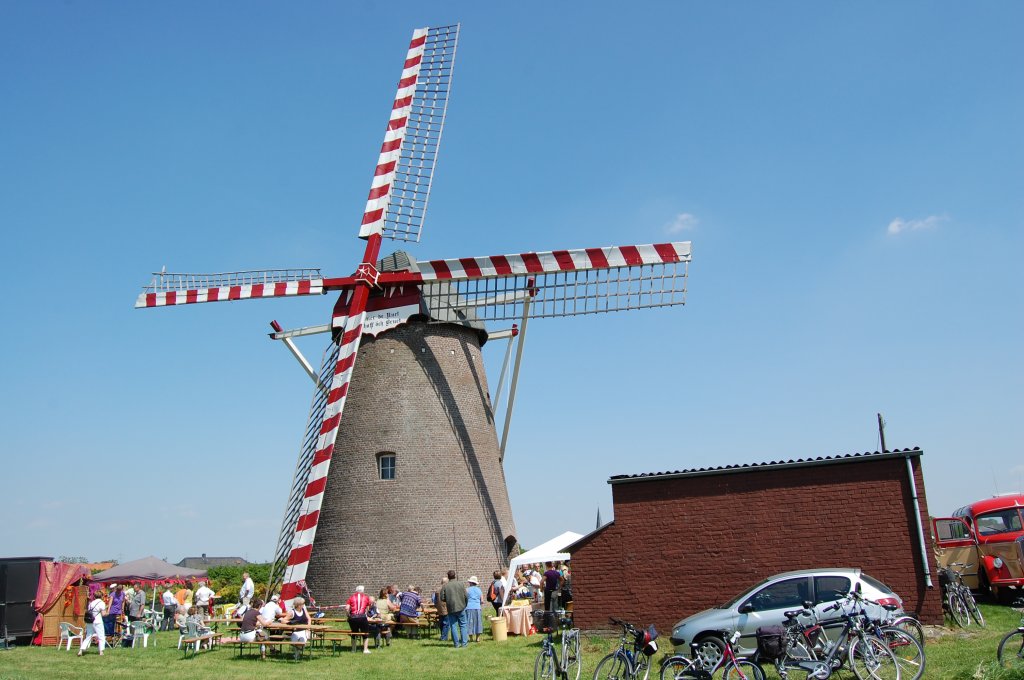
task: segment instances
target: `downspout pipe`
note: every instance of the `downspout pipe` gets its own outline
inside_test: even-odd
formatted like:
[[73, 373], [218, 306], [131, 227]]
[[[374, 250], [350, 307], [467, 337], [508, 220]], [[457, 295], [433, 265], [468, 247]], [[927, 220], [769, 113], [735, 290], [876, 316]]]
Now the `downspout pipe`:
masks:
[[914, 515], [919, 543], [920, 554], [922, 561], [926, 588], [933, 589], [933, 584], [929, 566], [927, 549], [921, 517], [921, 511], [915, 477], [912, 465], [911, 457], [908, 453], [905, 458], [914, 511]]

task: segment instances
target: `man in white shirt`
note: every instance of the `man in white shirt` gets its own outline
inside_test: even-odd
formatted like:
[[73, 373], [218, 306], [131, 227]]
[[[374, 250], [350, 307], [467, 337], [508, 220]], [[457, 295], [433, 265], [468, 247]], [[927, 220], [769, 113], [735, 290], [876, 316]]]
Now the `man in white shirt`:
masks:
[[200, 615], [204, 617], [208, 615], [209, 609], [211, 602], [215, 597], [214, 591], [208, 587], [207, 583], [203, 583], [194, 593], [195, 601], [195, 605]]
[[260, 609], [259, 614], [260, 618], [267, 623], [273, 623], [284, 613], [279, 603], [280, 598], [278, 594], [274, 594], [269, 602], [268, 602]]
[[169, 585], [167, 585], [162, 596], [163, 612], [162, 630], [171, 630], [174, 626], [174, 618], [178, 604]]
[[240, 590], [239, 597], [242, 604], [249, 606], [251, 602], [251, 599], [254, 594], [254, 583], [247, 571], [242, 574], [243, 580], [243, 584]]

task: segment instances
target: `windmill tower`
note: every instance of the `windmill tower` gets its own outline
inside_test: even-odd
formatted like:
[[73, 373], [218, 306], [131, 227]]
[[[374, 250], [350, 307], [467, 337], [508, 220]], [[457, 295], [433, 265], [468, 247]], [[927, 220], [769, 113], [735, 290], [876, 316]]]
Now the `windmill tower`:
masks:
[[[536, 318], [569, 316], [685, 304], [689, 242], [552, 251], [419, 262], [401, 251], [381, 259], [382, 238], [419, 242], [445, 117], [459, 29], [458, 25], [414, 30], [358, 234], [367, 244], [353, 275], [330, 279], [314, 268], [249, 271], [220, 274], [157, 274], [137, 299], [136, 307], [147, 308], [194, 303], [338, 293], [329, 324], [286, 331], [274, 322], [273, 338], [286, 342], [317, 384], [276, 550], [275, 582], [285, 599], [298, 593], [305, 580], [322, 601], [337, 602], [358, 583], [373, 588], [385, 582], [432, 584], [456, 564], [461, 574], [487, 573], [506, 561], [517, 540], [502, 467], [502, 454], [480, 350], [488, 337], [486, 322], [519, 321]], [[291, 342], [291, 338], [316, 333], [330, 334], [319, 371], [313, 370]]]

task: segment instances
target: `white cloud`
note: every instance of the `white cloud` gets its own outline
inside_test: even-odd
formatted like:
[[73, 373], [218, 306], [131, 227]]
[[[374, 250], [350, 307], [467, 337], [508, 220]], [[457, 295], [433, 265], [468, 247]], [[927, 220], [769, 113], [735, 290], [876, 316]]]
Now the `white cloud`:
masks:
[[679, 213], [670, 223], [665, 226], [666, 233], [670, 234], [674, 234], [694, 229], [700, 221], [693, 214], [687, 213]]
[[887, 228], [888, 235], [893, 236], [905, 231], [925, 230], [934, 228], [949, 218], [942, 216], [933, 215], [922, 219], [914, 219], [906, 220], [902, 218], [896, 218], [891, 221]]

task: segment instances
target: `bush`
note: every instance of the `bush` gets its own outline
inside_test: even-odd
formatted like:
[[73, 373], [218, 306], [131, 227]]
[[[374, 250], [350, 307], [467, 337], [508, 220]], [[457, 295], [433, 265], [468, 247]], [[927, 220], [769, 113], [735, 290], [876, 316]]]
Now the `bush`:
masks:
[[255, 584], [256, 597], [267, 599], [266, 587], [270, 577], [271, 563], [252, 563], [244, 566], [220, 566], [207, 569], [210, 585], [217, 595], [219, 604], [229, 604], [237, 601], [239, 591], [243, 582], [242, 574], [247, 571]]

